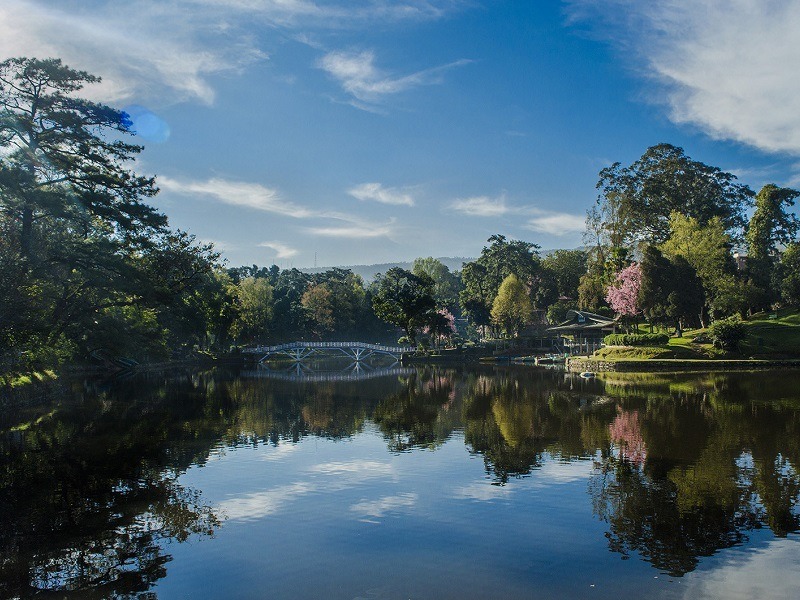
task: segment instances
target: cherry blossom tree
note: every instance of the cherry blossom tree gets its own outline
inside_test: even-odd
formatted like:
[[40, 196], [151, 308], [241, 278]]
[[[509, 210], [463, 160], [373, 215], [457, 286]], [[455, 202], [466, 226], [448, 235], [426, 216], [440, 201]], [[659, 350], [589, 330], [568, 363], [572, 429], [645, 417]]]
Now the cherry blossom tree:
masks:
[[615, 280], [609, 288], [606, 294], [606, 300], [613, 310], [620, 315], [629, 317], [633, 317], [639, 314], [641, 310], [638, 304], [638, 298], [642, 280], [642, 272], [639, 264], [634, 263], [617, 273]]

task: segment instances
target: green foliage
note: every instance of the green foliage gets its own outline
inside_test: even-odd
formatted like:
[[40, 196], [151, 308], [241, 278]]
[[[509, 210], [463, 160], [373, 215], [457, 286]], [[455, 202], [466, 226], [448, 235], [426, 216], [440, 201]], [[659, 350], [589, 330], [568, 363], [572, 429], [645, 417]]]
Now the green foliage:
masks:
[[267, 279], [248, 277], [239, 282], [233, 291], [236, 301], [238, 312], [236, 320], [232, 323], [232, 334], [236, 339], [247, 343], [260, 341], [264, 341], [270, 325], [273, 307], [273, 290]]
[[748, 254], [746, 266], [748, 279], [751, 284], [750, 307], [759, 310], [767, 308], [780, 297], [780, 285], [772, 285], [778, 280], [777, 247], [792, 242], [798, 230], [798, 218], [789, 210], [800, 192], [787, 188], [781, 188], [770, 184], [763, 187], [756, 197], [756, 206], [746, 236]]
[[714, 321], [709, 328], [709, 332], [715, 347], [719, 348], [726, 351], [733, 351], [737, 350], [741, 341], [744, 340], [746, 333], [746, 325], [738, 316], [734, 316]]
[[546, 317], [549, 324], [558, 324], [566, 320], [567, 311], [578, 308], [577, 302], [573, 301], [559, 301], [549, 306], [546, 313]]
[[412, 267], [412, 271], [416, 276], [427, 275], [434, 282], [433, 289], [433, 294], [437, 308], [447, 308], [451, 313], [458, 310], [459, 294], [463, 288], [461, 280], [458, 274], [451, 273], [448, 267], [438, 260], [432, 257], [414, 259]]
[[493, 320], [507, 336], [515, 336], [530, 318], [532, 309], [527, 289], [515, 274], [510, 274], [503, 281], [494, 300], [491, 313]]
[[702, 228], [716, 218], [727, 233], [742, 230], [745, 224], [744, 214], [753, 194], [747, 186], [737, 183], [734, 175], [694, 160], [684, 154], [683, 149], [663, 143], [647, 149], [639, 159], [627, 168], [618, 163], [600, 171], [598, 204], [595, 214], [597, 237], [608, 246], [630, 246], [640, 241], [656, 244], [664, 243], [670, 236], [672, 212], [680, 212], [684, 217], [694, 219]]
[[544, 270], [552, 274], [558, 296], [575, 298], [578, 287], [582, 276], [586, 273], [588, 264], [588, 253], [583, 250], [556, 250], [543, 258], [541, 263]]
[[788, 245], [781, 259], [781, 268], [782, 280], [780, 284], [780, 292], [782, 300], [786, 303], [790, 305], [800, 306], [800, 243], [795, 242]]
[[395, 326], [403, 328], [406, 334], [412, 341], [416, 339], [416, 327], [421, 325], [426, 313], [435, 309], [435, 302], [433, 296], [433, 281], [426, 275], [418, 276], [406, 270], [395, 267], [377, 279], [377, 291], [372, 300], [373, 308], [377, 317]]
[[669, 335], [662, 333], [655, 333], [653, 334], [611, 334], [604, 337], [604, 344], [611, 346], [657, 346], [669, 343]]
[[460, 300], [463, 310], [475, 324], [485, 326], [491, 324], [493, 304], [501, 284], [509, 275], [514, 274], [522, 281], [531, 286], [531, 295], [537, 298], [538, 305], [546, 306], [555, 300], [555, 291], [543, 275], [538, 252], [539, 245], [518, 240], [507, 240], [503, 235], [494, 235], [487, 240], [492, 244], [483, 248], [480, 256], [476, 261], [465, 264], [462, 273], [464, 288], [460, 295]]
[[46, 366], [74, 357], [83, 358], [98, 348], [129, 355], [160, 357], [166, 353], [165, 325], [176, 325], [189, 314], [178, 317], [187, 300], [219, 258], [210, 245], [198, 244], [192, 235], [167, 229], [166, 218], [145, 202], [157, 192], [154, 180], [128, 170], [141, 147], [125, 142], [131, 122], [124, 112], [77, 97], [83, 86], [99, 79], [63, 65], [60, 61], [19, 58], [0, 62], [0, 270], [2, 274], [0, 321], [0, 369], [14, 371]]

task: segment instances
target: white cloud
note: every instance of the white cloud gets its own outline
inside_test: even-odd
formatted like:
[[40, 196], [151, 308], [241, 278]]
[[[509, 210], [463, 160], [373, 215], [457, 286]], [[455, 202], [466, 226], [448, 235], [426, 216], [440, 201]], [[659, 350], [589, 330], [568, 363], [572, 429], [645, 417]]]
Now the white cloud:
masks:
[[228, 519], [245, 521], [256, 520], [277, 512], [285, 505], [316, 490], [310, 483], [298, 482], [285, 487], [272, 490], [247, 494], [237, 497], [231, 498], [220, 503], [219, 508], [221, 513], [225, 515]]
[[395, 188], [385, 188], [379, 183], [363, 183], [348, 190], [348, 194], [362, 201], [370, 200], [385, 204], [413, 206], [415, 202], [412, 196], [406, 192]]
[[259, 16], [274, 24], [286, 27], [295, 27], [300, 25], [344, 28], [376, 21], [385, 22], [424, 21], [442, 18], [459, 6], [462, 2], [455, 0], [412, 0], [405, 2], [396, 2], [396, 0], [349, 0], [337, 3], [318, 3], [308, 0], [188, 0], [196, 4], [239, 10], [255, 16]]
[[307, 208], [296, 205], [281, 198], [277, 190], [255, 183], [227, 180], [219, 178], [214, 178], [204, 181], [180, 181], [167, 177], [162, 176], [157, 179], [159, 187], [170, 192], [186, 195], [204, 195], [226, 204], [254, 209], [273, 213], [295, 218], [308, 218], [321, 215]]
[[69, 66], [103, 77], [103, 83], [86, 90], [84, 96], [114, 104], [132, 98], [149, 99], [160, 104], [190, 99], [210, 103], [214, 101], [214, 91], [208, 80], [209, 75], [238, 69], [265, 56], [242, 35], [224, 31], [212, 15], [187, 11], [177, 3], [158, 3], [147, 0], [130, 0], [123, 8], [117, 3], [106, 0], [82, 3], [70, 3], [69, 7], [60, 8], [38, 0], [5, 0], [0, 7], [0, 56], [60, 57]]
[[525, 228], [529, 229], [536, 232], [559, 236], [570, 234], [583, 232], [585, 229], [585, 216], [565, 213], [551, 212], [553, 213], [543, 212], [543, 213], [528, 220]]
[[298, 250], [280, 242], [276, 241], [266, 241], [258, 244], [259, 247], [264, 247], [272, 249], [276, 252], [276, 258], [281, 259], [290, 258], [298, 254]]
[[761, 548], [747, 550], [739, 549], [732, 549], [719, 554], [722, 565], [709, 570], [705, 569], [688, 574], [685, 578], [685, 598], [715, 598], [738, 599], [767, 598], [788, 598], [797, 597], [797, 591], [800, 587], [800, 572], [797, 568], [797, 561], [800, 554], [800, 543], [795, 539], [774, 539]]
[[800, 113], [797, 109], [797, 100], [800, 96], [800, 79], [796, 75], [796, 65], [800, 64], [800, 0], [771, 1], [757, 0], [675, 0], [668, 2], [641, 2], [637, 0], [570, 0], [573, 20], [594, 23], [597, 34], [621, 46], [626, 57], [642, 57], [645, 76], [654, 79], [664, 87], [669, 117], [675, 122], [695, 125], [714, 138], [736, 140], [766, 151], [784, 151], [800, 155]]
[[448, 206], [453, 210], [469, 216], [488, 217], [501, 216], [507, 214], [511, 209], [506, 205], [506, 201], [504, 196], [494, 198], [486, 196], [479, 196], [456, 200]]
[[457, 488], [454, 492], [454, 497], [460, 499], [467, 499], [486, 502], [509, 497], [512, 492], [511, 487], [494, 485], [486, 481], [479, 481]]
[[[362, 103], [373, 104], [378, 102], [385, 96], [399, 93], [415, 87], [440, 83], [442, 74], [452, 68], [469, 64], [469, 60], [460, 60], [444, 65], [416, 72], [409, 75], [398, 77], [387, 74], [375, 66], [375, 56], [373, 51], [350, 52], [346, 51], [335, 51], [327, 53], [317, 64], [340, 83], [345, 91], [354, 98]], [[353, 104], [359, 108], [367, 108], [361, 104]]]
[[382, 518], [388, 513], [393, 513], [410, 510], [416, 505], [418, 498], [417, 493], [404, 493], [394, 496], [386, 496], [374, 501], [362, 501], [351, 506], [350, 510], [363, 518]]
[[454, 201], [449, 205], [450, 209], [465, 215], [475, 217], [498, 217], [506, 215], [514, 215], [522, 217], [527, 217], [527, 221], [523, 227], [536, 232], [559, 236], [574, 233], [582, 232], [585, 228], [585, 216], [546, 210], [531, 206], [519, 206], [509, 205], [506, 201], [505, 196], [492, 197], [484, 196], [478, 196]]
[[281, 461], [285, 459], [298, 451], [301, 446], [296, 443], [281, 442], [276, 446], [268, 446], [269, 452], [260, 456], [261, 460], [268, 461]]
[[356, 239], [365, 239], [383, 237], [391, 237], [395, 232], [393, 219], [386, 223], [376, 223], [358, 220], [351, 218], [346, 218], [339, 216], [338, 218], [349, 221], [349, 225], [341, 225], [314, 227], [305, 228], [307, 232], [313, 235], [326, 237]]
[[313, 473], [339, 477], [349, 477], [355, 475], [358, 479], [366, 478], [391, 476], [393, 472], [392, 464], [378, 461], [362, 460], [354, 460], [345, 462], [333, 462], [321, 463], [308, 469], [309, 472]]

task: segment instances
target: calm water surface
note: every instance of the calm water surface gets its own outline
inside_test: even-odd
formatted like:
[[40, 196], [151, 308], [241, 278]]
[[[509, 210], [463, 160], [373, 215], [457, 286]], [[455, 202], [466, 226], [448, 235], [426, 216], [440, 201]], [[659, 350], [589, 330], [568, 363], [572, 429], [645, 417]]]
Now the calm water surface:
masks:
[[615, 375], [593, 381], [535, 368], [454, 370], [425, 368], [354, 381], [294, 381], [258, 372], [176, 372], [113, 382], [80, 383], [55, 402], [5, 407], [0, 418], [0, 597], [283, 598], [797, 598], [800, 585], [800, 373], [796, 372], [698, 375]]

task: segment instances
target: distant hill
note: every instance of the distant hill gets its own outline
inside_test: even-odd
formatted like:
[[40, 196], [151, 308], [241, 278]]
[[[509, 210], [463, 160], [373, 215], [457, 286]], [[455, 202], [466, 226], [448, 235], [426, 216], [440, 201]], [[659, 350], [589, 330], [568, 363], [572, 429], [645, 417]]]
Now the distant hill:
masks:
[[[362, 277], [366, 283], [373, 281], [378, 273], [384, 273], [394, 267], [398, 267], [409, 270], [412, 268], [413, 261], [402, 262], [386, 263], [367, 265], [353, 265], [339, 266], [339, 268], [348, 269]], [[461, 270], [463, 263], [475, 260], [474, 258], [456, 257], [439, 257], [437, 259], [447, 266], [452, 271]], [[308, 273], [321, 273], [334, 267], [317, 267], [315, 268], [301, 268], [300, 271]]]

